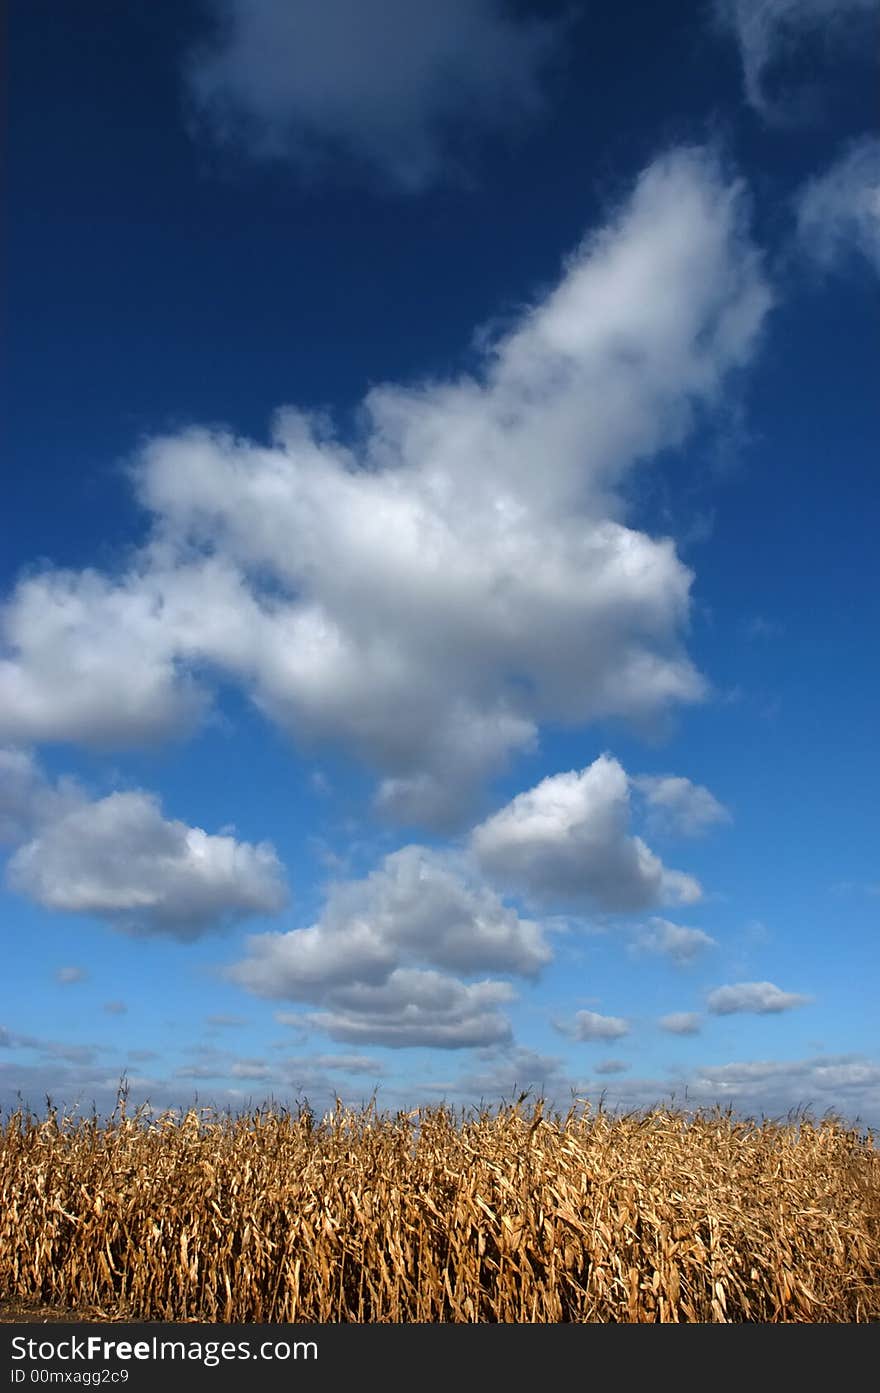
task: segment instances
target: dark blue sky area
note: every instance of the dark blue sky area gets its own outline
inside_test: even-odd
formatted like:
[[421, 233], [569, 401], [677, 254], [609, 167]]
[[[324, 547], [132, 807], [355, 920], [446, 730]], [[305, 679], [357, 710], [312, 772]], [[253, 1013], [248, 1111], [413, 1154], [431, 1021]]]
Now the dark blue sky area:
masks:
[[[702, 5], [588, 6], [579, 11], [555, 72], [542, 120], [479, 141], [468, 181], [448, 181], [416, 198], [390, 193], [365, 176], [354, 186], [323, 178], [304, 185], [281, 167], [225, 157], [194, 139], [180, 76], [183, 56], [205, 27], [200, 7], [180, 0], [130, 6], [94, 0], [76, 7], [38, 0], [10, 6], [6, 228], [7, 250], [7, 505], [2, 536], [5, 575], [49, 547], [56, 563], [74, 565], [137, 532], [139, 525], [117, 466], [144, 435], [192, 421], [222, 422], [260, 437], [280, 402], [350, 408], [370, 382], [413, 377], [465, 363], [475, 327], [509, 313], [548, 283], [605, 203], [622, 194], [632, 172], [667, 145], [715, 136], [751, 179], [758, 231], [781, 243], [788, 233], [786, 198], [811, 169], [831, 159], [842, 137], [873, 122], [872, 73], [851, 68], [808, 131], [769, 128], [742, 103], [735, 46], [695, 21]], [[761, 455], [761, 420], [785, 403], [793, 419], [789, 451], [774, 441], [772, 466], [752, 482], [735, 480], [724, 506], [729, 518], [743, 507], [765, 515], [791, 510], [807, 529], [818, 503], [809, 479], [823, 473], [818, 456], [803, 460], [795, 423], [802, 398], [851, 422], [839, 497], [822, 503], [824, 529], [841, 509], [848, 520], [868, 465], [858, 446], [872, 421], [869, 384], [872, 316], [861, 285], [836, 282], [833, 292], [784, 310], [755, 381], [748, 466]], [[755, 532], [757, 571], [764, 572], [760, 531]]]

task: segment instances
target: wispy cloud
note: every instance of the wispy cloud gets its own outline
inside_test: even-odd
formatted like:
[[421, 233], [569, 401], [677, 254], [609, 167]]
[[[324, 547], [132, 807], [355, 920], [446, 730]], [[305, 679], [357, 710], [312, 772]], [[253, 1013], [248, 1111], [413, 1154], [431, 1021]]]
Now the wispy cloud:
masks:
[[603, 1015], [594, 1011], [582, 1010], [575, 1013], [571, 1021], [561, 1021], [556, 1023], [556, 1028], [573, 1039], [582, 1042], [605, 1041], [621, 1038], [630, 1033], [629, 1023], [623, 1018]]
[[644, 800], [648, 811], [649, 822], [653, 829], [660, 833], [688, 836], [699, 836], [713, 826], [731, 821], [730, 812], [708, 789], [680, 776], [652, 776], [642, 775], [631, 779], [632, 786]]
[[[768, 121], [787, 122], [815, 113], [815, 90], [803, 88], [803, 71], [821, 71], [831, 56], [847, 49], [858, 52], [860, 44], [872, 43], [878, 0], [715, 0], [714, 12], [720, 25], [734, 33], [739, 46], [746, 97], [752, 107]], [[792, 58], [801, 59], [796, 70], [799, 81], [793, 77]], [[813, 61], [808, 65], [803, 62], [805, 49]]]
[[631, 947], [635, 954], [647, 954], [665, 957], [678, 966], [690, 966], [708, 950], [717, 946], [716, 940], [700, 929], [678, 925], [662, 918], [654, 917], [648, 924], [637, 931]]
[[764, 615], [755, 615], [744, 620], [744, 631], [747, 638], [754, 641], [767, 641], [781, 634], [781, 625], [776, 621], [767, 619]]
[[880, 137], [865, 137], [853, 143], [835, 163], [809, 181], [801, 191], [797, 201], [798, 231], [802, 246], [819, 265], [827, 269], [835, 266], [854, 253], [861, 254], [880, 274]]
[[697, 1013], [677, 1012], [664, 1015], [658, 1022], [661, 1028], [668, 1033], [685, 1036], [700, 1034], [701, 1024], [701, 1016]]
[[80, 984], [88, 978], [88, 973], [84, 967], [73, 965], [59, 967], [55, 973], [55, 979], [59, 984], [66, 985]]
[[320, 174], [357, 180], [372, 176], [403, 192], [416, 192], [460, 170], [464, 131], [471, 145], [475, 134], [513, 125], [541, 111], [546, 63], [557, 51], [566, 26], [562, 18], [525, 18], [500, 0], [325, 0], [319, 6], [304, 0], [208, 0], [213, 31], [186, 60], [186, 81], [199, 127], [225, 147], [257, 159], [285, 161], [307, 176]]

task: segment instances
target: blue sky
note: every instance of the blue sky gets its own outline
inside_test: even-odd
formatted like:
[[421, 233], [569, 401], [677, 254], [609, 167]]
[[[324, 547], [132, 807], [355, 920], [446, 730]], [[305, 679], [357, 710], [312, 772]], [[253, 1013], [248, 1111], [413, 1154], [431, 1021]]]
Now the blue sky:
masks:
[[875, 0], [735, 0], [663, 6], [400, 0], [217, 0], [132, 7], [96, 0], [85, 14], [40, 0], [14, 8], [9, 22], [4, 495], [0, 524], [0, 820], [5, 971], [0, 989], [0, 1103], [111, 1104], [121, 1075], [153, 1105], [376, 1098], [385, 1107], [498, 1100], [524, 1088], [634, 1107], [675, 1097], [773, 1115], [804, 1104], [880, 1124], [880, 1062], [875, 1011], [880, 870], [877, 859], [876, 295], [880, 255], [880, 149], [873, 111]]

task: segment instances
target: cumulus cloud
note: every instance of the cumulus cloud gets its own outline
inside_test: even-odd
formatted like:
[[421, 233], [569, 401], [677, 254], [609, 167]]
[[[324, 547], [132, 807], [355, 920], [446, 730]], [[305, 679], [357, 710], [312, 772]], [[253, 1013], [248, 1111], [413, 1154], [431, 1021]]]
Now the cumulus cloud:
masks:
[[41, 823], [58, 815], [78, 801], [81, 795], [72, 780], [62, 780], [55, 787], [49, 783], [31, 752], [25, 749], [0, 747], [0, 844], [15, 845], [27, 839]]
[[304, 1012], [279, 1010], [273, 1013], [274, 1020], [288, 1029], [288, 1036], [284, 1041], [276, 1042], [273, 1048], [281, 1048], [288, 1047], [292, 1039], [298, 1044], [302, 1043], [308, 1038], [309, 1032], [306, 1016]]
[[632, 779], [632, 785], [644, 799], [649, 813], [649, 822], [656, 831], [687, 836], [698, 836], [714, 825], [730, 821], [730, 814], [708, 789], [683, 777], [642, 775]]
[[186, 67], [187, 86], [201, 125], [221, 143], [230, 144], [258, 159], [287, 160], [307, 174], [334, 167], [353, 174], [377, 174], [400, 191], [415, 192], [436, 181], [461, 150], [460, 134], [513, 123], [541, 109], [542, 70], [563, 35], [562, 23], [518, 17], [503, 0], [325, 0], [318, 6], [306, 0], [211, 0], [214, 34], [191, 55]]
[[0, 749], [0, 843], [16, 843], [25, 837], [33, 825], [33, 807], [43, 781], [31, 756], [26, 751], [11, 749]]
[[[621, 909], [669, 898], [689, 900], [699, 896], [698, 883], [681, 872], [669, 871], [638, 838], [628, 836], [628, 779], [618, 762], [604, 755], [582, 773], [550, 777], [474, 830], [466, 850], [441, 852], [412, 844], [392, 853], [364, 878], [330, 885], [321, 918], [306, 928], [250, 936], [245, 957], [227, 969], [228, 978], [257, 995], [320, 1007], [304, 1020], [343, 1041], [391, 1044], [481, 1045], [509, 1037], [509, 1025], [495, 1008], [513, 995], [507, 983], [489, 979], [476, 983], [465, 980], [482, 973], [535, 978], [553, 956], [544, 925], [521, 915], [481, 878], [485, 872], [538, 900], [586, 903]], [[655, 919], [639, 938], [640, 947], [687, 963], [714, 941], [702, 931]], [[582, 1011], [571, 1028], [578, 1038], [614, 1038], [628, 1029], [625, 1022]]]
[[711, 992], [707, 1000], [707, 1008], [712, 1014], [723, 1015], [744, 1012], [760, 1014], [777, 1014], [808, 1003], [813, 999], [808, 996], [786, 992], [769, 982], [747, 982], [723, 986]]
[[622, 1074], [629, 1071], [630, 1065], [625, 1061], [618, 1059], [611, 1058], [598, 1062], [593, 1069], [593, 1073], [598, 1076], [609, 1076]]
[[858, 1116], [874, 1127], [880, 1122], [880, 1063], [855, 1055], [828, 1055], [797, 1061], [761, 1061], [735, 1062], [715, 1067], [705, 1066], [699, 1069], [693, 1084], [699, 1097], [731, 1101], [740, 1108], [761, 1109], [772, 1115], [779, 1115], [795, 1108], [806, 1107], [819, 1113], [829, 1110], [853, 1121]]
[[721, 26], [733, 32], [739, 45], [746, 95], [749, 102], [766, 120], [787, 121], [809, 110], [803, 90], [793, 86], [788, 64], [793, 57], [803, 56], [803, 50], [808, 47], [813, 61], [811, 67], [847, 45], [856, 51], [860, 42], [871, 41], [879, 0], [715, 0], [715, 14]]
[[604, 1015], [588, 1010], [577, 1011], [571, 1022], [561, 1022], [556, 1025], [561, 1033], [569, 1035], [575, 1040], [585, 1042], [617, 1039], [629, 1034], [630, 1028], [628, 1022], [622, 1018]]
[[[272, 1062], [260, 1057], [241, 1057], [229, 1051], [194, 1051], [199, 1062], [184, 1061], [171, 1067], [166, 1076], [149, 1078], [121, 1066], [116, 1073], [97, 1057], [109, 1053], [94, 1048], [18, 1037], [11, 1043], [39, 1054], [39, 1063], [0, 1062], [0, 1108], [17, 1105], [18, 1092], [40, 1112], [48, 1095], [57, 1103], [85, 1110], [93, 1103], [105, 1114], [113, 1111], [121, 1076], [124, 1071], [132, 1106], [146, 1105], [148, 1115], [169, 1108], [177, 1110], [195, 1105], [223, 1107], [247, 1102], [256, 1095], [288, 1100], [305, 1095], [319, 1109], [330, 1108], [338, 1094], [356, 1107], [364, 1100], [361, 1086], [355, 1092], [354, 1079], [380, 1080], [384, 1071], [380, 1062], [364, 1054], [321, 1054], [300, 1058], [280, 1058]], [[154, 1061], [159, 1057], [150, 1050], [133, 1050], [127, 1052], [128, 1060]]]
[[[93, 571], [46, 570], [22, 580], [0, 618], [0, 737], [22, 742], [70, 741], [107, 749], [156, 743], [192, 730], [206, 709], [208, 699], [176, 661], [162, 613], [166, 598], [162, 581], [145, 560], [130, 574], [114, 581]], [[197, 576], [189, 575], [187, 589], [190, 604], [199, 603]], [[212, 579], [205, 575], [205, 591]]]
[[[82, 1111], [90, 1110], [93, 1103], [103, 1116], [111, 1115], [117, 1100], [121, 1077], [125, 1071], [122, 1065], [116, 1069], [99, 1060], [85, 1058], [81, 1056], [78, 1060], [46, 1057], [33, 1062], [0, 1061], [0, 1108], [11, 1111], [19, 1107], [22, 1099], [38, 1114], [44, 1113], [47, 1096], [64, 1111], [77, 1108]], [[125, 1075], [132, 1105], [149, 1100], [155, 1104], [162, 1098], [159, 1081], [133, 1071]], [[180, 1097], [163, 1093], [169, 1104], [179, 1104]]]
[[487, 980], [471, 983], [430, 970], [401, 968], [394, 971], [381, 986], [357, 983], [331, 994], [330, 1009], [310, 1015], [313, 1024], [340, 1041], [354, 1043], [368, 1042], [394, 1048], [423, 1046], [449, 1050], [508, 1041], [513, 1037], [508, 1019], [497, 1008], [515, 998], [513, 989], [507, 982]]
[[685, 1036], [699, 1034], [701, 1026], [701, 1019], [698, 1013], [677, 1012], [668, 1014], [660, 1018], [659, 1023], [660, 1027], [668, 1033]]
[[91, 1064], [101, 1051], [101, 1047], [93, 1045], [59, 1041], [23, 1034], [6, 1032], [5, 1044], [16, 1049], [31, 1051], [39, 1055], [45, 1061], [61, 1061], [74, 1064]]
[[[880, 1062], [858, 1055], [817, 1056], [801, 1060], [739, 1060], [717, 1065], [701, 1065], [678, 1074], [673, 1078], [615, 1077], [602, 1087], [607, 1107], [627, 1110], [669, 1104], [671, 1098], [681, 1108], [703, 1108], [727, 1105], [744, 1117], [784, 1117], [793, 1110], [808, 1108], [818, 1117], [828, 1110], [852, 1122], [859, 1118], [863, 1124], [876, 1128], [880, 1122]], [[562, 1077], [554, 1091], [562, 1106], [573, 1087]], [[591, 1098], [597, 1096], [597, 1086], [577, 1084], [577, 1091]]]
[[361, 880], [331, 886], [322, 918], [315, 925], [283, 934], [256, 935], [250, 941], [253, 958], [249, 971], [236, 969], [237, 980], [247, 977], [249, 986], [263, 985], [262, 994], [308, 1000], [338, 980], [359, 975], [364, 981], [382, 981], [405, 954], [439, 968], [472, 974], [487, 969], [534, 977], [552, 955], [538, 924], [520, 917], [485, 886], [464, 879], [446, 856], [418, 846], [408, 846], [386, 856], [380, 868]]
[[[507, 1043], [475, 1051], [473, 1062], [457, 1076], [439, 1080], [421, 1079], [418, 1085], [395, 1089], [396, 1104], [405, 1109], [422, 1105], [429, 1096], [455, 1103], [496, 1103], [503, 1098], [510, 1100], [527, 1088], [565, 1110], [575, 1097], [597, 1099], [601, 1090], [609, 1107], [635, 1108], [668, 1103], [673, 1092], [678, 1103], [690, 1107], [728, 1105], [744, 1116], [784, 1116], [793, 1109], [809, 1106], [818, 1116], [827, 1110], [875, 1128], [880, 1127], [880, 1062], [861, 1055], [825, 1055], [799, 1060], [743, 1060], [697, 1067], [673, 1079], [606, 1075], [600, 1089], [595, 1081], [570, 1077], [561, 1060]], [[116, 1101], [120, 1070], [86, 1057], [89, 1049], [56, 1043], [52, 1056], [45, 1051], [35, 1065], [0, 1058], [0, 1108], [16, 1108], [20, 1095], [40, 1112], [47, 1094], [62, 1105], [78, 1103], [86, 1109], [94, 1101], [101, 1112], [110, 1114]], [[331, 1107], [337, 1093], [357, 1107], [364, 1095], [346, 1080], [346, 1075], [380, 1077], [381, 1069], [334, 1068], [328, 1059], [312, 1064], [308, 1057], [280, 1062], [271, 1086], [286, 1096], [287, 1089], [317, 1105]], [[131, 1105], [147, 1100], [157, 1109], [187, 1105], [178, 1082], [129, 1074]], [[244, 1095], [222, 1085], [212, 1089], [211, 1100], [219, 1105], [239, 1103]], [[150, 1051], [131, 1051], [130, 1057], [152, 1058]]]
[[255, 1081], [268, 1081], [273, 1075], [273, 1067], [263, 1060], [257, 1059], [238, 1059], [231, 1064], [228, 1071], [231, 1078]]
[[697, 416], [717, 403], [728, 375], [748, 362], [771, 298], [748, 231], [746, 194], [705, 151], [684, 148], [657, 159], [640, 177], [632, 194], [568, 260], [558, 285], [484, 346], [480, 369], [445, 380], [374, 387], [364, 399], [357, 438], [343, 444], [328, 423], [289, 409], [278, 414], [268, 446], [199, 428], [151, 441], [134, 471], [139, 498], [156, 519], [153, 534], [124, 576], [46, 570], [23, 579], [0, 612], [0, 738], [16, 743], [62, 739], [118, 748], [184, 732], [205, 712], [214, 673], [239, 682], [266, 715], [302, 742], [339, 744], [378, 773], [380, 806], [400, 819], [458, 825], [484, 780], [513, 753], [530, 748], [544, 719], [575, 726], [610, 716], [644, 723], [673, 704], [701, 699], [706, 687], [684, 650], [692, 576], [669, 541], [627, 527], [620, 486], [635, 463], [683, 443]]
[[708, 949], [717, 946], [716, 941], [702, 930], [678, 925], [662, 918], [655, 917], [637, 933], [632, 946], [636, 953], [646, 953], [666, 957], [678, 966], [689, 966]]
[[[250, 915], [278, 912], [287, 900], [283, 870], [271, 845], [241, 842], [229, 835], [215, 835], [164, 817], [157, 797], [143, 791], [117, 792], [95, 801], [70, 783], [54, 789], [31, 759], [27, 766], [27, 778], [15, 785], [15, 798], [7, 797], [8, 821], [26, 838], [9, 859], [6, 876], [10, 888], [48, 908], [105, 918], [117, 929], [133, 933], [165, 934], [185, 941]], [[80, 968], [64, 968], [65, 981], [79, 980]]]
[[424, 1093], [452, 1102], [487, 1103], [491, 1105], [503, 1100], [512, 1102], [524, 1092], [535, 1097], [562, 1098], [572, 1087], [559, 1057], [546, 1055], [525, 1046], [515, 1044], [501, 1047], [491, 1046], [476, 1050], [472, 1065], [453, 1079], [425, 1080]]
[[822, 267], [831, 267], [851, 251], [860, 252], [880, 273], [880, 137], [865, 137], [851, 145], [845, 154], [827, 170], [807, 183], [798, 198], [798, 230], [803, 247]]
[[552, 955], [539, 924], [523, 918], [448, 856], [421, 847], [407, 846], [385, 857], [381, 867], [360, 880], [330, 886], [322, 917], [311, 926], [285, 933], [250, 936], [246, 957], [228, 969], [229, 978], [260, 996], [305, 1002], [325, 1008], [306, 1019], [338, 1039], [398, 1045], [417, 1043], [459, 1047], [508, 1037], [509, 1026], [495, 1008], [513, 995], [508, 983], [488, 980], [470, 984], [460, 979], [488, 971], [534, 978]]
[[636, 910], [659, 904], [692, 903], [702, 896], [696, 879], [679, 871], [668, 870], [640, 837], [629, 835], [630, 802], [628, 777], [619, 762], [605, 753], [586, 769], [546, 777], [534, 788], [518, 796], [475, 829], [470, 840], [475, 855], [485, 872], [528, 893], [537, 903], [579, 905], [611, 911]]

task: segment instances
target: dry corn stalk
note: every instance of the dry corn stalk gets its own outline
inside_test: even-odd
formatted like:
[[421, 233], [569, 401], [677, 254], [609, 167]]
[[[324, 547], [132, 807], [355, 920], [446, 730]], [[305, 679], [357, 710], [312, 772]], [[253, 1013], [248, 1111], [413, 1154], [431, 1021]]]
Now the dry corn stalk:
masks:
[[520, 1104], [463, 1115], [441, 1107], [393, 1116], [341, 1108], [319, 1120], [309, 1112], [268, 1109], [237, 1117], [207, 1111], [126, 1115], [124, 1106], [108, 1121], [13, 1113], [0, 1131], [0, 1292], [74, 1308], [99, 1307], [138, 1319], [234, 1322], [493, 1322], [868, 1321], [880, 1319], [880, 1157], [872, 1137], [833, 1120], [754, 1123], [721, 1112], [688, 1114], [668, 1108], [616, 1117], [584, 1107], [562, 1116]]

